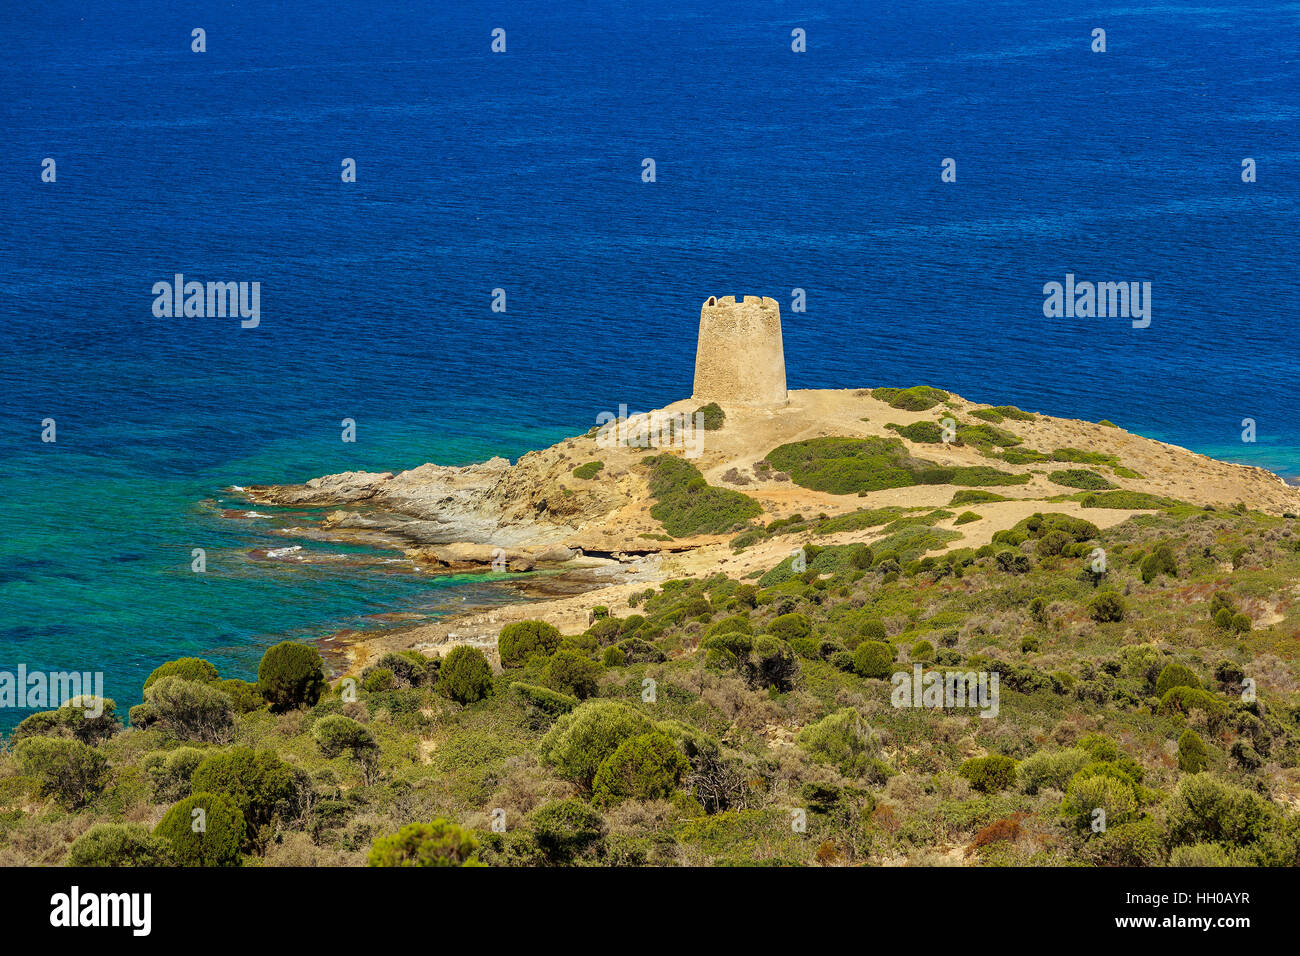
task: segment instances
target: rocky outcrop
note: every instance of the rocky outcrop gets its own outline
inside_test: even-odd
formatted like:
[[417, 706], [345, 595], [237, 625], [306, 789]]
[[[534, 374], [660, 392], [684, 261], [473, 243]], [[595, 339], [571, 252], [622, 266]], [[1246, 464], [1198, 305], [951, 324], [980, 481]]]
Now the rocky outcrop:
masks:
[[[729, 540], [726, 535], [670, 539], [654, 517], [643, 459], [666, 451], [634, 440], [636, 429], [613, 439], [595, 429], [509, 462], [500, 457], [461, 468], [429, 464], [398, 473], [349, 472], [317, 478], [300, 485], [251, 487], [244, 493], [256, 503], [330, 509], [324, 517], [302, 516], [305, 527], [281, 530], [287, 537], [371, 544], [404, 550], [421, 570], [449, 572], [488, 571], [503, 566], [510, 571], [591, 566], [602, 561], [630, 566], [640, 559], [709, 547]], [[899, 438], [890, 425], [934, 420], [937, 412], [894, 409], [865, 391], [805, 390], [788, 392], [788, 402], [778, 407], [727, 405], [725, 427], [697, 434], [698, 447], [668, 451], [688, 456], [710, 485], [726, 486], [730, 474], [750, 475], [742, 491], [762, 505], [764, 523], [798, 514], [844, 514], [863, 507], [938, 507], [950, 501], [955, 488], [935, 485], [884, 489], [859, 496], [813, 491], [753, 466], [779, 445], [824, 436]], [[1116, 487], [1223, 509], [1241, 504], [1276, 514], [1300, 512], [1300, 492], [1265, 470], [1220, 462], [1110, 426], [1039, 416], [1004, 420], [999, 427], [1018, 436], [1027, 450], [1072, 449], [1123, 465], [1122, 472], [1108, 465], [1093, 466]], [[998, 461], [997, 468], [1030, 476], [1025, 484], [998, 487], [1004, 496], [1041, 511], [1069, 490], [1048, 478], [1054, 465]], [[907, 443], [910, 451], [945, 466], [988, 466], [991, 460], [974, 446]], [[986, 509], [985, 522], [968, 535], [994, 532], [1019, 520], [1009, 505]], [[974, 404], [952, 395], [945, 409], [963, 421], [971, 421]], [[695, 399], [669, 404], [662, 413], [688, 417], [697, 408]], [[573, 473], [598, 461], [601, 466], [581, 479]], [[718, 562], [734, 560], [725, 552]]]

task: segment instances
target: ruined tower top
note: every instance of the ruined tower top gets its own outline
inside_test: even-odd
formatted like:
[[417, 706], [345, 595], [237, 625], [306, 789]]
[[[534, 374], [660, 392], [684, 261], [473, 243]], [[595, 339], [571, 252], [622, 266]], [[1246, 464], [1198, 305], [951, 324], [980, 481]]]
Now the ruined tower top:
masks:
[[698, 400], [761, 406], [784, 406], [787, 402], [786, 381], [779, 306], [773, 298], [747, 295], [738, 303], [735, 296], [711, 297], [702, 305], [697, 348], [693, 396]]

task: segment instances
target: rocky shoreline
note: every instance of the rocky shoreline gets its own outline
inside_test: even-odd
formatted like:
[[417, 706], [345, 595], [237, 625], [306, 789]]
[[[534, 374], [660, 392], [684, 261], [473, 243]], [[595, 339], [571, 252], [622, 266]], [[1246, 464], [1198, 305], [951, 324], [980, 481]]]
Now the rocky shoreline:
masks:
[[[373, 547], [400, 552], [409, 569], [422, 574], [509, 574], [503, 586], [520, 598], [504, 606], [471, 607], [431, 622], [373, 630], [343, 630], [321, 640], [338, 668], [357, 669], [385, 651], [410, 648], [442, 652], [458, 643], [474, 644], [495, 658], [495, 635], [507, 621], [535, 615], [572, 632], [583, 630], [592, 604], [625, 605], [627, 597], [667, 578], [722, 572], [738, 577], [764, 571], [788, 555], [793, 540], [763, 542], [738, 552], [729, 548], [729, 534], [671, 538], [649, 511], [654, 502], [642, 460], [657, 451], [631, 441], [603, 442], [595, 429], [509, 462], [501, 457], [461, 467], [427, 464], [402, 472], [348, 472], [316, 478], [299, 485], [265, 485], [234, 489], [251, 505], [301, 509], [301, 521], [277, 532], [285, 537]], [[774, 447], [821, 436], [897, 438], [899, 426], [934, 419], [935, 412], [912, 412], [887, 405], [865, 390], [789, 391], [789, 405], [776, 409], [727, 406], [725, 428], [709, 432], [701, 455], [691, 459], [709, 485], [735, 487], [761, 504], [764, 523], [799, 514], [843, 515], [866, 507], [944, 508], [954, 494], [951, 485], [918, 485], [839, 496], [796, 486], [786, 476], [760, 466]], [[1103, 452], [1126, 467], [1110, 474], [1112, 486], [1223, 510], [1241, 505], [1276, 514], [1300, 511], [1300, 492], [1263, 468], [1230, 464], [1105, 425], [1035, 415], [1002, 423], [1029, 447]], [[999, 462], [999, 468], [1028, 475], [1026, 483], [1001, 487], [1002, 501], [984, 507], [981, 522], [962, 527], [956, 546], [979, 546], [1034, 511], [1079, 512], [1082, 507], [1048, 479], [1046, 468]], [[984, 465], [988, 460], [975, 447], [957, 445], [912, 445], [915, 454], [950, 466]], [[1128, 518], [1138, 509], [1088, 509], [1088, 517], [1103, 527]], [[982, 407], [952, 395], [944, 412], [966, 417]], [[650, 414], [687, 415], [696, 403], [687, 399]], [[865, 530], [845, 538], [870, 542], [874, 533]], [[640, 415], [626, 420], [633, 435]]]

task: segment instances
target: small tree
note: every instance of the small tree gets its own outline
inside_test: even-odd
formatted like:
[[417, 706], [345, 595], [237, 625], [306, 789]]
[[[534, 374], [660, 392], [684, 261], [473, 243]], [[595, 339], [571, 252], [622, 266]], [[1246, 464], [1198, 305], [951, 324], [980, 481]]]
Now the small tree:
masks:
[[230, 798], [222, 794], [196, 793], [171, 807], [153, 833], [167, 843], [171, 857], [178, 865], [214, 867], [238, 865], [240, 848], [244, 841], [246, 827], [242, 814]]
[[354, 719], [341, 715], [329, 715], [318, 720], [313, 728], [313, 736], [323, 755], [331, 759], [346, 753], [351, 755], [358, 763], [362, 772], [363, 780], [367, 785], [374, 782], [378, 769], [379, 747], [371, 731]]
[[166, 662], [155, 669], [145, 680], [144, 689], [148, 689], [154, 683], [163, 677], [174, 676], [202, 683], [211, 683], [217, 681], [219, 677], [216, 667], [205, 659], [197, 657], [185, 657]]
[[[70, 699], [55, 710], [34, 713], [22, 721], [13, 731], [12, 738], [16, 740], [32, 736], [60, 736], [71, 737], [87, 744], [93, 745], [109, 738], [122, 728], [116, 716], [116, 704], [112, 699], [83, 695]], [[88, 716], [88, 712], [99, 712], [96, 716]]]
[[294, 641], [286, 641], [275, 645], [266, 651], [259, 665], [258, 680], [263, 696], [275, 713], [299, 707], [315, 705], [325, 685], [323, 659], [314, 647]]
[[396, 833], [375, 840], [368, 857], [368, 865], [372, 867], [391, 867], [482, 866], [477, 859], [478, 842], [470, 831], [441, 818], [429, 823], [415, 823], [407, 825]]
[[[166, 676], [158, 680], [145, 691], [146, 704], [150, 706], [156, 719], [167, 731], [180, 738], [215, 743], [227, 742], [233, 731], [233, 709], [228, 697], [208, 685], [176, 676]], [[132, 708], [132, 716], [135, 717], [136, 708]]]
[[1187, 687], [1195, 689], [1201, 689], [1202, 685], [1195, 672], [1185, 665], [1177, 662], [1171, 662], [1164, 667], [1158, 676], [1155, 687], [1156, 696], [1162, 697], [1170, 690], [1176, 687]]
[[539, 754], [544, 762], [554, 766], [561, 775], [573, 781], [584, 790], [589, 790], [601, 764], [625, 739], [654, 730], [654, 726], [649, 719], [627, 705], [610, 701], [588, 700], [571, 712], [561, 716], [539, 744]]
[[440, 693], [462, 704], [469, 704], [489, 696], [492, 690], [492, 670], [484, 654], [476, 648], [461, 645], [454, 648], [442, 662], [437, 686]]
[[14, 749], [22, 772], [37, 781], [39, 795], [53, 798], [66, 809], [80, 809], [104, 789], [108, 771], [108, 760], [95, 749], [75, 739], [56, 737], [31, 737], [16, 742]]
[[216, 682], [213, 687], [229, 698], [236, 713], [244, 714], [259, 710], [266, 705], [258, 683], [235, 679], [227, 679]]
[[690, 764], [668, 735], [657, 731], [626, 739], [601, 765], [593, 781], [593, 794], [596, 802], [608, 805], [627, 799], [649, 800], [666, 798], [678, 789], [684, 775], [690, 771]]
[[800, 669], [796, 655], [789, 642], [771, 635], [763, 635], [754, 640], [753, 649], [744, 660], [743, 670], [747, 680], [752, 686], [760, 688], [772, 688], [783, 694], [793, 689]]
[[576, 697], [581, 700], [595, 695], [598, 690], [598, 681], [603, 669], [600, 664], [574, 651], [558, 651], [547, 662], [542, 672], [542, 681], [548, 687], [561, 693]]
[[521, 666], [532, 656], [548, 656], [554, 653], [560, 642], [562, 634], [558, 629], [546, 622], [538, 620], [525, 620], [507, 624], [498, 635], [498, 649], [502, 666], [513, 667]]
[[892, 645], [876, 641], [863, 640], [856, 648], [853, 655], [853, 664], [855, 672], [866, 678], [884, 679], [889, 677], [893, 669], [895, 650]]
[[296, 801], [296, 782], [292, 767], [270, 750], [256, 751], [248, 747], [236, 747], [229, 750], [213, 753], [205, 757], [192, 772], [191, 781], [192, 791], [222, 794], [230, 799], [244, 817], [249, 844], [263, 845], [271, 834], [259, 832], [264, 828], [270, 828], [277, 817], [286, 818], [292, 815]]
[[1201, 737], [1194, 730], [1186, 729], [1180, 737], [1178, 743], [1178, 764], [1181, 771], [1190, 774], [1200, 773], [1206, 769], [1208, 761], [1207, 756], [1207, 749]]

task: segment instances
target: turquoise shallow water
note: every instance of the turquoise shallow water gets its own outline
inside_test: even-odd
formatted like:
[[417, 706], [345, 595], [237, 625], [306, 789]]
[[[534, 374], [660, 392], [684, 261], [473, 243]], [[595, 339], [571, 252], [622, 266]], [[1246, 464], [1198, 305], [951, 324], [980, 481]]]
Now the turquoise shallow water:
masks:
[[[0, 160], [6, 201], [0, 229], [0, 463], [9, 511], [0, 544], [0, 668], [103, 670], [111, 697], [133, 704], [145, 675], [163, 659], [202, 652], [233, 676], [248, 676], [267, 643], [366, 624], [373, 615], [485, 598], [478, 584], [398, 575], [378, 564], [352, 571], [249, 561], [248, 551], [283, 544], [265, 521], [221, 519], [222, 488], [356, 469], [384, 470], [518, 454], [588, 428], [603, 410], [656, 408], [688, 392], [700, 302], [710, 294], [807, 292], [808, 312], [784, 311], [786, 361], [792, 387], [936, 384], [973, 399], [1098, 420], [1222, 457], [1300, 475], [1300, 408], [1295, 371], [1300, 196], [1295, 3], [922, 1], [882, 5], [832, 0], [766, 10], [719, 0], [602, 9], [529, 0], [437, 6], [376, 0], [360, 12], [308, 3], [184, 5], [148, 0], [102, 7], [60, 0], [9, 10], [0, 42]], [[1138, 332], [1122, 320], [1044, 319], [1041, 287], [1069, 272], [1096, 280], [1153, 282], [1153, 324]], [[205, 280], [261, 281], [262, 324], [152, 316], [152, 284], [179, 272]], [[489, 29], [505, 18], [511, 52], [488, 53]], [[209, 33], [208, 54], [187, 50], [196, 16]], [[1092, 55], [1087, 37], [1106, 25], [1111, 51]], [[189, 573], [192, 547], [208, 549], [208, 573]], [[40, 183], [41, 158], [58, 158], [58, 182]], [[791, 27], [807, 28], [808, 53], [790, 52]], [[958, 159], [958, 183], [940, 183], [940, 160]], [[358, 183], [340, 183], [342, 157], [358, 160]], [[358, 443], [339, 442], [341, 418], [358, 421]], [[1257, 419], [1259, 442], [1239, 442], [1242, 418]], [[1258, 183], [1240, 182], [1242, 157], [1258, 160]], [[44, 418], [58, 420], [58, 444], [39, 443]], [[490, 312], [492, 289], [508, 290], [508, 312]], [[657, 182], [641, 183], [642, 158], [657, 159]], [[0, 710], [0, 728], [23, 715]]]
[[[0, 638], [6, 657], [0, 669], [14, 671], [20, 661], [30, 670], [104, 671], [108, 696], [135, 704], [144, 678], [162, 660], [192, 654], [210, 658], [225, 675], [251, 678], [263, 648], [286, 638], [313, 639], [343, 628], [386, 626], [380, 615], [395, 613], [439, 614], [466, 604], [505, 600], [480, 578], [419, 576], [396, 568], [396, 555], [364, 548], [310, 543], [274, 534], [274, 529], [294, 525], [298, 513], [274, 508], [252, 509], [262, 518], [240, 518], [250, 507], [229, 490], [233, 478], [249, 481], [289, 474], [304, 476], [355, 466], [376, 468], [422, 463], [432, 444], [424, 431], [403, 450], [390, 441], [357, 455], [323, 446], [276, 444], [256, 456], [186, 473], [160, 430], [150, 436], [157, 452], [137, 451], [122, 458], [44, 447], [39, 455], [7, 460], [10, 488], [24, 501], [23, 524], [0, 540], [0, 599], [6, 612]], [[519, 452], [562, 438], [563, 429], [524, 429], [488, 444], [476, 438], [449, 438], [432, 450], [447, 462], [464, 463], [500, 451]], [[297, 545], [319, 557], [310, 562], [265, 559], [258, 554]], [[191, 567], [193, 548], [205, 549], [206, 572], [196, 574]], [[10, 726], [27, 712], [0, 711]]]

